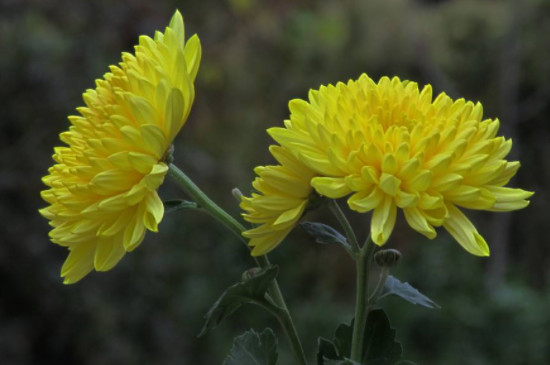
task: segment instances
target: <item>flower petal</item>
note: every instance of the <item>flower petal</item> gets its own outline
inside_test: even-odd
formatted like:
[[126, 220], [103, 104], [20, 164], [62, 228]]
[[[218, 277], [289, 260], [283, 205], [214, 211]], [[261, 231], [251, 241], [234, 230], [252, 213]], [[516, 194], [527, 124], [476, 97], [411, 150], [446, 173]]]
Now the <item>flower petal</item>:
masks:
[[453, 204], [448, 204], [447, 207], [449, 214], [449, 216], [443, 224], [444, 228], [448, 231], [463, 248], [470, 253], [479, 256], [489, 256], [490, 252], [489, 248], [486, 242], [476, 229], [469, 219], [457, 208]]
[[377, 245], [382, 246], [389, 239], [394, 227], [396, 219], [397, 208], [390, 196], [386, 196], [383, 202], [377, 207], [374, 210], [371, 222], [371, 238]]

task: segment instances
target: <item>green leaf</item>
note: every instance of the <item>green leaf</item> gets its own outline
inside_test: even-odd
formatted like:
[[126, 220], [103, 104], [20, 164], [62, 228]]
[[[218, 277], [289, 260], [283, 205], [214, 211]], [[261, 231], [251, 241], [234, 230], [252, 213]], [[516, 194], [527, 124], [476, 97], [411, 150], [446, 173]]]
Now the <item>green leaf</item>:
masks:
[[341, 360], [351, 355], [352, 340], [353, 332], [353, 319], [349, 326], [346, 324], [341, 324], [336, 328], [334, 342]]
[[203, 336], [207, 331], [219, 324], [222, 320], [230, 315], [246, 303], [253, 303], [258, 304], [267, 303], [265, 300], [265, 295], [271, 282], [274, 280], [278, 272], [278, 266], [271, 265], [259, 271], [253, 276], [231, 286], [225, 291], [213, 305], [205, 316], [205, 323], [198, 337]]
[[394, 295], [398, 296], [407, 301], [413, 304], [421, 305], [422, 306], [433, 309], [439, 309], [440, 306], [427, 297], [421, 293], [415, 288], [406, 282], [404, 283], [398, 279], [390, 275], [389, 275], [387, 279], [379, 299], [390, 295]]
[[337, 243], [341, 244], [347, 248], [351, 248], [347, 241], [346, 237], [340, 233], [335, 229], [327, 225], [321, 223], [313, 222], [304, 222], [299, 225], [304, 229], [307, 234], [313, 237], [317, 243], [322, 244], [328, 244]]
[[336, 347], [333, 342], [322, 337], [318, 337], [318, 351], [316, 357], [318, 365], [326, 365], [330, 363], [324, 360], [338, 360], [343, 359], [338, 354]]
[[[383, 309], [374, 309], [368, 313], [367, 321], [363, 337], [364, 341], [361, 360], [361, 364], [378, 365], [392, 365], [401, 360], [402, 352], [402, 347], [400, 343], [395, 340], [395, 331], [390, 325], [390, 323]], [[318, 343], [319, 347], [317, 355], [317, 365], [341, 365], [346, 364], [353, 365], [358, 364], [349, 359], [351, 352], [352, 336], [354, 323], [353, 319], [350, 325], [344, 324], [340, 324], [336, 330], [334, 339], [331, 341], [323, 338], [319, 338]]]
[[171, 200], [165, 201], [163, 202], [165, 213], [166, 214], [175, 212], [180, 210], [189, 209], [194, 209], [198, 208], [198, 204], [194, 202], [181, 199], [173, 199], [175, 200]]
[[329, 361], [324, 364], [326, 365], [361, 365], [361, 364], [349, 359], [346, 359], [342, 360], [329, 360]]
[[416, 363], [410, 361], [404, 360], [398, 362], [394, 365], [416, 365]]
[[400, 343], [395, 340], [395, 330], [391, 326], [388, 318], [383, 309], [374, 309], [368, 313], [367, 321], [365, 327], [362, 363], [372, 365], [394, 365], [397, 361], [401, 360], [402, 352], [402, 347]]
[[318, 346], [317, 361], [318, 365], [326, 365], [339, 364], [340, 362], [329, 361], [332, 360], [344, 360], [350, 356], [351, 350], [353, 320], [351, 327], [345, 324], [340, 324], [336, 330], [334, 339], [331, 341], [321, 337], [318, 340]]
[[234, 342], [229, 354], [224, 361], [222, 365], [276, 365], [278, 357], [277, 348], [277, 340], [273, 332], [270, 328], [267, 328], [259, 334], [252, 329], [235, 338]]

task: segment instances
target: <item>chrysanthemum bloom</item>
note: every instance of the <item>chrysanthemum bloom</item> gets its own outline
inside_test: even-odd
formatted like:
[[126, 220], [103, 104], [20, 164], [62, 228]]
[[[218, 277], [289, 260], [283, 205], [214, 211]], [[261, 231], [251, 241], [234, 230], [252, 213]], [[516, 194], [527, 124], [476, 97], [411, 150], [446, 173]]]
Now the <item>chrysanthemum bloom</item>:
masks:
[[460, 208], [494, 211], [510, 211], [526, 207], [532, 192], [504, 187], [519, 169], [519, 161], [510, 162], [505, 159], [512, 146], [511, 140], [497, 136], [499, 120], [482, 119], [482, 106], [462, 99], [454, 101], [443, 93], [432, 100], [432, 89], [429, 85], [420, 90], [416, 83], [383, 77], [377, 84], [364, 74], [357, 80], [322, 87], [309, 93], [309, 101], [293, 100], [290, 104], [291, 115], [284, 128], [273, 128], [269, 130], [271, 136], [317, 174], [310, 183], [319, 194], [335, 199], [351, 195], [347, 201], [351, 209], [361, 213], [373, 211], [371, 223], [371, 237], [376, 244], [383, 245], [390, 236], [395, 224], [397, 208], [401, 208], [409, 225], [415, 230], [432, 240], [436, 235], [435, 227], [443, 226], [469, 253], [482, 256], [490, 255], [486, 242]]
[[146, 230], [155, 231], [165, 212], [156, 190], [162, 183], [168, 168], [163, 159], [173, 140], [185, 122], [194, 99], [194, 82], [201, 56], [200, 41], [196, 35], [184, 43], [184, 24], [181, 14], [176, 11], [164, 33], [156, 32], [154, 39], [141, 35], [134, 55], [123, 52], [120, 66], [110, 66], [110, 71], [97, 81], [95, 90], [87, 90], [83, 96], [86, 106], [77, 109], [80, 115], [68, 117], [71, 123], [69, 130], [60, 134], [60, 139], [69, 147], [56, 147], [53, 157], [56, 163], [42, 180], [50, 189], [43, 191], [41, 197], [51, 205], [39, 211], [54, 228], [49, 232], [52, 242], [68, 248], [70, 252], [61, 270], [65, 284], [77, 282], [92, 270], [106, 271], [114, 267], [126, 253], [135, 249], [143, 240]]
[[242, 197], [241, 208], [247, 212], [243, 216], [246, 221], [261, 225], [243, 233], [245, 237], [250, 238], [249, 245], [253, 247], [252, 256], [258, 256], [263, 255], [275, 248], [288, 234], [295, 226], [306, 209], [312, 189], [310, 183], [314, 175], [313, 171], [299, 161], [290, 153], [280, 146], [272, 145], [269, 151], [281, 165], [256, 167], [255, 172], [258, 176], [251, 185], [261, 194], [252, 193], [251, 197]]

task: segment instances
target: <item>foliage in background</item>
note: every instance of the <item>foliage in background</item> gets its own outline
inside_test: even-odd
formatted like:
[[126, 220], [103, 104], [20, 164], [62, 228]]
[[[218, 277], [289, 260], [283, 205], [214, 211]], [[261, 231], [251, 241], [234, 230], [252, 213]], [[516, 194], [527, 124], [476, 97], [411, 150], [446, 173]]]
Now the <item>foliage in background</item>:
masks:
[[[166, 23], [175, 8], [180, 8], [190, 33], [199, 33], [205, 50], [196, 88], [196, 101], [185, 131], [177, 138], [175, 161], [222, 205], [237, 214], [239, 208], [229, 192], [234, 185], [247, 190], [253, 177], [252, 166], [269, 163], [267, 126], [280, 125], [288, 113], [286, 102], [322, 84], [356, 77], [364, 71], [375, 79], [384, 74], [429, 83], [453, 96], [482, 101], [487, 117], [500, 117], [505, 136], [512, 137], [523, 164], [515, 183], [538, 193], [528, 210], [511, 214], [511, 222], [478, 214], [475, 219], [492, 248], [493, 256], [486, 261], [460, 254], [460, 247], [443, 239], [429, 243], [401, 224], [388, 244], [399, 243], [404, 256], [396, 277], [404, 278], [443, 307], [435, 313], [413, 305], [398, 311], [393, 298], [384, 299], [407, 358], [419, 364], [499, 364], [549, 364], [550, 325], [548, 283], [549, 252], [546, 208], [549, 204], [550, 156], [550, 128], [547, 121], [550, 110], [550, 36], [550, 4], [545, 0], [511, 1], [445, 1], [432, 4], [408, 1], [264, 1], [246, 0], [190, 2], [100, 1], [4, 1], [0, 6], [0, 95], [2, 115], [0, 126], [0, 216], [2, 220], [0, 254], [0, 280], [3, 284], [0, 306], [0, 357], [6, 365], [51, 362], [92, 364], [97, 363], [220, 364], [232, 346], [231, 338], [261, 323], [277, 328], [272, 319], [254, 307], [232, 317], [206, 336], [197, 340], [204, 314], [221, 292], [253, 264], [241, 245], [220, 227], [211, 227], [211, 219], [185, 210], [174, 213], [183, 216], [163, 221], [158, 235], [151, 235], [136, 252], [108, 275], [94, 275], [73, 287], [61, 286], [58, 271], [65, 251], [47, 241], [48, 227], [36, 211], [43, 206], [38, 194], [58, 132], [69, 126], [66, 118], [81, 101], [81, 93], [120, 58], [120, 50], [130, 51], [138, 34], [148, 34]], [[341, 249], [332, 245], [319, 246], [298, 230], [270, 258], [281, 267], [280, 280], [302, 337], [313, 342], [303, 344], [313, 360], [317, 334], [330, 339], [337, 324], [347, 321], [353, 301], [352, 265]], [[280, 340], [279, 364], [286, 364], [290, 359], [286, 342]], [[166, 199], [180, 197], [167, 183], [160, 193]], [[356, 227], [364, 217], [354, 216]]]

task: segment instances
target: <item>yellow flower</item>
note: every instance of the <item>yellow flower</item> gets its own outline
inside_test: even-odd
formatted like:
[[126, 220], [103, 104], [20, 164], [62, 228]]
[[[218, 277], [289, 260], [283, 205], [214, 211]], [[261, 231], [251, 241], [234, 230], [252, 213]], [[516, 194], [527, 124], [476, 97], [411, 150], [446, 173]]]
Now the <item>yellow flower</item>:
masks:
[[141, 35], [134, 54], [123, 53], [120, 66], [110, 66], [110, 71], [96, 82], [96, 90], [89, 89], [82, 95], [86, 106], [76, 109], [81, 115], [68, 117], [71, 123], [69, 130], [60, 134], [60, 139], [69, 147], [55, 147], [53, 158], [56, 163], [42, 180], [49, 188], [40, 195], [51, 205], [39, 211], [54, 227], [49, 234], [52, 242], [68, 248], [70, 252], [61, 270], [65, 284], [77, 282], [92, 270], [107, 271], [114, 267], [126, 253], [135, 249], [143, 240], [146, 230], [155, 231], [164, 214], [163, 205], [156, 191], [163, 181], [168, 168], [162, 159], [188, 117], [194, 98], [194, 82], [201, 56], [200, 41], [196, 35], [184, 42], [184, 23], [181, 15], [177, 10], [164, 33], [156, 32], [154, 39]]
[[482, 256], [490, 255], [488, 245], [472, 224], [459, 208], [495, 211], [510, 211], [526, 207], [532, 192], [504, 187], [520, 167], [519, 162], [510, 162], [504, 159], [511, 149], [512, 141], [498, 136], [499, 120], [482, 119], [482, 106], [462, 99], [454, 101], [445, 94], [441, 94], [433, 100], [431, 85], [419, 90], [416, 83], [383, 77], [377, 84], [365, 74], [357, 80], [322, 87], [309, 93], [309, 101], [295, 100], [290, 102], [291, 117], [285, 124], [286, 128], [273, 128], [269, 130], [271, 136], [317, 174], [310, 183], [319, 194], [335, 199], [351, 195], [348, 200], [350, 208], [361, 213], [373, 210], [370, 235], [376, 244], [383, 245], [390, 236], [395, 224], [397, 209], [401, 207], [409, 226], [432, 240], [436, 235], [435, 227], [443, 226], [469, 253]]
[[253, 247], [252, 256], [264, 255], [276, 247], [284, 239], [297, 223], [302, 215], [308, 203], [312, 189], [309, 183], [314, 175], [313, 171], [299, 161], [290, 153], [282, 147], [274, 145], [269, 148], [271, 153], [280, 164], [275, 166], [258, 166], [254, 171], [258, 176], [251, 185], [261, 194], [253, 193], [251, 197], [242, 197], [241, 208], [247, 212], [243, 216], [246, 221], [261, 225], [242, 233], [245, 237], [250, 238], [249, 245]]

